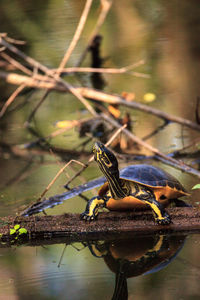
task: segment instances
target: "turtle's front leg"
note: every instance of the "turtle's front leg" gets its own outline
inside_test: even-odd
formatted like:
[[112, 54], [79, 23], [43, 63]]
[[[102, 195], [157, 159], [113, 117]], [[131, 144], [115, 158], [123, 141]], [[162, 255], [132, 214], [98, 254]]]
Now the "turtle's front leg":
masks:
[[97, 217], [99, 208], [101, 206], [105, 206], [105, 200], [101, 198], [98, 196], [97, 196], [90, 199], [87, 204], [86, 209], [80, 216], [80, 218], [87, 221], [91, 221], [95, 219]]
[[167, 225], [171, 223], [171, 219], [168, 213], [166, 212], [161, 203], [158, 202], [155, 198], [154, 194], [150, 190], [144, 189], [142, 189], [138, 191], [138, 194], [135, 194], [134, 197], [135, 197], [149, 205], [151, 207], [156, 223], [163, 225]]

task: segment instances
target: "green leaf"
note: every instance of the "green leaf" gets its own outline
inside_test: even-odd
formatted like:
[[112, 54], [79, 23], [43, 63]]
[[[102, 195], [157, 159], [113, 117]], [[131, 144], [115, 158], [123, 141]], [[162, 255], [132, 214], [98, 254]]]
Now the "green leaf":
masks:
[[200, 189], [200, 184], [196, 184], [196, 185], [191, 188], [193, 189]]
[[18, 230], [20, 227], [19, 223], [18, 225], [17, 223], [14, 227], [15, 230]]
[[20, 228], [19, 231], [19, 235], [23, 234], [27, 234], [27, 230], [24, 228]]
[[12, 235], [16, 233], [16, 230], [14, 229], [10, 229], [10, 235]]

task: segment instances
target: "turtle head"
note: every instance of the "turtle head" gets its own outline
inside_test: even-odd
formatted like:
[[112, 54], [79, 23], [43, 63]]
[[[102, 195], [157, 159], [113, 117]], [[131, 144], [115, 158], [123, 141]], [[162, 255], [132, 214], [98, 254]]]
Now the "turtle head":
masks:
[[118, 162], [114, 154], [103, 144], [99, 142], [96, 142], [93, 148], [94, 158], [95, 160], [98, 164], [100, 168], [106, 177], [109, 176], [109, 177], [114, 175], [117, 180], [119, 177]]

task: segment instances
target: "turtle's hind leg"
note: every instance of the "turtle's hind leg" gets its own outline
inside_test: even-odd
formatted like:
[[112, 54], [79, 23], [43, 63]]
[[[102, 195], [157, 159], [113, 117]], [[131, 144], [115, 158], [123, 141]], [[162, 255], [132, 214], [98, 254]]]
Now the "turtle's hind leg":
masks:
[[154, 216], [155, 222], [161, 225], [167, 225], [171, 223], [171, 218], [167, 212], [166, 212], [161, 203], [160, 203], [154, 199], [149, 199], [144, 201], [151, 207]]
[[104, 206], [106, 201], [98, 196], [97, 196], [90, 199], [87, 204], [86, 209], [80, 216], [80, 218], [87, 221], [91, 221], [95, 219], [97, 217], [99, 208], [100, 206]]
[[133, 196], [147, 204], [151, 207], [156, 223], [163, 225], [167, 225], [171, 223], [171, 219], [168, 213], [166, 212], [161, 203], [158, 202], [155, 198], [154, 193], [149, 189], [144, 188], [146, 187], [142, 187], [142, 188], [138, 186], [135, 193], [134, 192]]

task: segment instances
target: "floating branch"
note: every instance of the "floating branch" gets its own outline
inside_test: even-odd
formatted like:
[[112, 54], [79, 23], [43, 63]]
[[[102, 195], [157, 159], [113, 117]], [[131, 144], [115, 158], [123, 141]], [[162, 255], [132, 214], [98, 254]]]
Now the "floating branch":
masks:
[[[88, 182], [89, 183], [82, 184], [78, 186], [73, 188], [68, 191], [58, 195], [52, 196], [47, 199], [45, 199], [45, 198], [40, 201], [35, 202], [33, 203], [22, 212], [19, 214], [22, 216], [29, 216], [43, 211], [48, 208], [51, 208], [57, 205], [61, 204], [65, 201], [82, 193], [95, 188], [98, 187], [103, 184], [106, 180], [103, 176], [99, 178], [95, 179]], [[68, 186], [69, 182], [65, 185]], [[83, 168], [80, 170], [83, 171]], [[78, 175], [81, 172], [79, 171]]]

